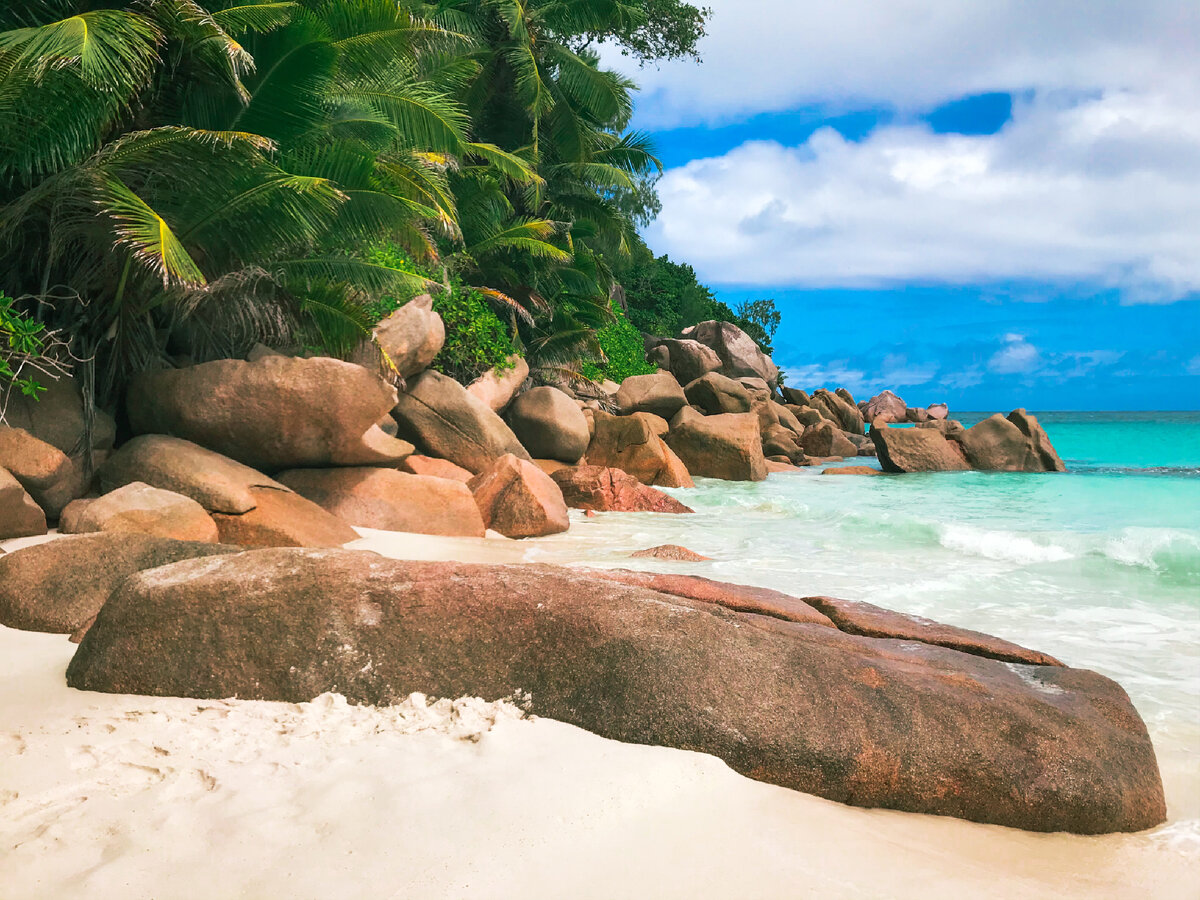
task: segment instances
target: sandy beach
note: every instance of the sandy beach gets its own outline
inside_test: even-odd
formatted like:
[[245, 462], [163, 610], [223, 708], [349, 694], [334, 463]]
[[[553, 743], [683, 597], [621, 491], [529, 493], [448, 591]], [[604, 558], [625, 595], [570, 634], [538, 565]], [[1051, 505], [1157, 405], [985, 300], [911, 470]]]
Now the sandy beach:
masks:
[[[0, 880], [6, 900], [78, 896], [113, 898], [403, 897], [408, 898], [797, 898], [953, 898], [964, 897], [1193, 898], [1200, 879], [1200, 853], [1193, 837], [1167, 826], [1158, 833], [1093, 838], [1035, 834], [944, 818], [849, 807], [742, 778], [716, 758], [689, 752], [616, 743], [552, 720], [525, 718], [517, 705], [468, 698], [431, 704], [419, 695], [392, 709], [355, 708], [333, 694], [302, 704], [172, 699], [86, 693], [66, 688], [63, 673], [75, 647], [62, 636], [0, 629]], [[499, 539], [450, 539], [366, 531], [361, 546], [399, 557], [519, 561], [535, 546]]]

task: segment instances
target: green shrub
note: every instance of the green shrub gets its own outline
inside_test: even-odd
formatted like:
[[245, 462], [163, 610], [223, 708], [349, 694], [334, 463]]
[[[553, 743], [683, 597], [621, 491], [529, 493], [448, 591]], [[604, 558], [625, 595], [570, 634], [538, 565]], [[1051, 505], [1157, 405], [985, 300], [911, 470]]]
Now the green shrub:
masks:
[[619, 305], [614, 304], [612, 308], [615, 317], [615, 321], [597, 332], [597, 338], [607, 360], [599, 362], [585, 362], [581, 370], [585, 376], [594, 380], [610, 379], [618, 384], [629, 376], [653, 373], [657, 369], [646, 361], [642, 333], [630, 322]]
[[49, 336], [42, 324], [33, 322], [24, 317], [15, 307], [15, 300], [0, 290], [0, 420], [2, 420], [9, 396], [15, 390], [26, 396], [35, 398], [46, 389], [31, 374], [44, 369], [38, 363], [46, 348]]
[[[441, 317], [445, 326], [446, 340], [442, 350], [432, 363], [432, 368], [465, 384], [492, 368], [503, 370], [512, 366], [509, 358], [516, 353], [510, 329], [495, 312], [481, 292], [466, 285], [456, 278], [450, 282], [450, 290], [433, 291], [433, 308]], [[369, 255], [371, 261], [396, 268], [431, 280], [440, 280], [438, 276], [414, 263], [400, 248], [389, 243], [373, 249]], [[367, 308], [376, 323], [412, 298], [385, 297]]]

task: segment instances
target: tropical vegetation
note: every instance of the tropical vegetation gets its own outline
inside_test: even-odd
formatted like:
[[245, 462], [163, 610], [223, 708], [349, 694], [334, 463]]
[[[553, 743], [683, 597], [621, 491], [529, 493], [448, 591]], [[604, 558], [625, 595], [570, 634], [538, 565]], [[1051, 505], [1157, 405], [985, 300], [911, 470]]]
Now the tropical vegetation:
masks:
[[[664, 300], [637, 229], [658, 211], [654, 185], [661, 168], [648, 137], [629, 129], [635, 83], [603, 66], [599, 49], [610, 46], [642, 62], [694, 56], [709, 10], [678, 0], [30, 0], [0, 7], [0, 284], [9, 294], [0, 306], [0, 383], [37, 393], [27, 362], [40, 354], [45, 335], [68, 340], [86, 392], [112, 404], [130, 375], [149, 366], [243, 355], [255, 342], [337, 355], [350, 354], [381, 317], [419, 292], [432, 292], [449, 334], [437, 367], [464, 380], [520, 352], [543, 377], [577, 379], [633, 372], [644, 366], [638, 329], [667, 331], [713, 313], [713, 302], [693, 302], [693, 287]], [[631, 287], [628, 317], [615, 298], [623, 280]]]

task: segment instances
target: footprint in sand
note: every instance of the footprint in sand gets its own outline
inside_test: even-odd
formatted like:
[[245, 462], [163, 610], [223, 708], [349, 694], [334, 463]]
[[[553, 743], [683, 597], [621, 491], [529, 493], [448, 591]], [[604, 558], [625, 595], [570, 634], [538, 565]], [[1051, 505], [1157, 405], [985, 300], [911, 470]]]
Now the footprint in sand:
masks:
[[0, 735], [0, 755], [20, 756], [25, 753], [27, 746], [23, 737], [17, 733], [4, 733]]

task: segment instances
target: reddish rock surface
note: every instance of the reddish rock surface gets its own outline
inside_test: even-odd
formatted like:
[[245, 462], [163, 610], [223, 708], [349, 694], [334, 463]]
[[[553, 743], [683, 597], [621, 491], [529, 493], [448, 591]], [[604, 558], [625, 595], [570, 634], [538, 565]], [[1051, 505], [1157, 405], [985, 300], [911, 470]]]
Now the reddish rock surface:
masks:
[[406, 459], [402, 467], [402, 471], [416, 475], [438, 477], [461, 482], [465, 484], [475, 476], [470, 471], [447, 460], [415, 454]]
[[919, 641], [997, 660], [1034, 665], [1063, 666], [1061, 662], [1046, 654], [982, 633], [946, 625], [924, 618], [891, 611], [863, 601], [851, 601], [825, 597], [805, 597], [803, 601], [827, 615], [839, 629], [848, 633], [869, 637]]
[[536, 458], [555, 459], [570, 465], [578, 463], [587, 449], [590, 439], [589, 423], [576, 400], [554, 387], [540, 386], [519, 395], [508, 410], [507, 420], [514, 433], [531, 455]]
[[74, 632], [93, 618], [116, 586], [127, 577], [136, 572], [188, 559], [240, 552], [241, 548], [207, 543], [177, 541], [146, 535], [114, 533], [96, 533], [65, 537], [0, 555], [0, 625], [23, 630], [68, 634]]
[[630, 558], [651, 558], [675, 561], [692, 562], [710, 561], [711, 557], [706, 557], [680, 545], [662, 545], [634, 552]]
[[279, 475], [279, 481], [352, 526], [433, 535], [481, 537], [485, 534], [483, 519], [470, 489], [464, 482], [444, 478], [411, 474], [383, 468], [350, 468], [292, 470]]
[[686, 406], [673, 419], [666, 441], [693, 475], [739, 481], [761, 481], [768, 476], [757, 417], [752, 413], [703, 416]]
[[953, 816], [1034, 830], [1097, 833], [1148, 829], [1166, 818], [1161, 782], [1146, 728], [1119, 686], [1094, 672], [1054, 666], [1024, 666], [913, 641], [883, 640], [847, 634], [827, 624], [800, 624], [684, 598], [674, 582], [658, 590], [555, 567], [400, 562], [348, 551], [269, 550], [164, 567], [132, 576], [105, 603], [68, 668], [68, 684], [78, 689], [205, 698], [235, 697], [300, 702], [335, 689], [355, 703], [390, 704], [417, 690], [436, 697], [478, 696], [491, 700], [527, 690], [532, 713], [574, 724], [611, 739], [711, 753], [752, 778], [858, 805]]
[[334, 548], [358, 539], [358, 535], [348, 523], [288, 489], [283, 490], [253, 486], [250, 491], [255, 503], [254, 509], [239, 515], [212, 513], [222, 542], [250, 547], [289, 547]]
[[219, 538], [217, 524], [200, 504], [184, 495], [152, 487], [141, 482], [133, 482], [95, 499], [75, 500], [64, 509], [59, 528], [63, 534], [102, 532], [137, 533], [184, 541], [217, 542]]
[[20, 483], [4, 468], [0, 468], [0, 540], [45, 534], [48, 530], [45, 513], [33, 500]]
[[826, 468], [822, 471], [821, 475], [852, 475], [875, 476], [884, 474], [881, 470], [866, 466], [845, 466], [839, 467]]
[[57, 520], [63, 508], [71, 501], [83, 495], [88, 481], [77, 463], [56, 447], [35, 437], [22, 429], [0, 425], [0, 468], [6, 469], [42, 509], [49, 521]]
[[965, 471], [971, 468], [958, 442], [948, 440], [939, 430], [931, 428], [893, 428], [888, 426], [878, 427], [872, 426], [870, 436], [874, 442], [882, 469], [887, 472], [918, 472]]
[[569, 515], [561, 490], [553, 480], [530, 461], [519, 459], [511, 454], [502, 457], [473, 479], [468, 485], [473, 494], [486, 526], [510, 538], [540, 537], [563, 532], [569, 529]]
[[683, 389], [672, 374], [660, 371], [656, 373], [629, 377], [624, 380], [615, 396], [615, 401], [619, 409], [624, 413], [648, 412], [668, 419], [687, 403]]
[[632, 476], [618, 469], [595, 466], [582, 466], [562, 469], [550, 475], [561, 490], [565, 501], [570, 508], [601, 511], [636, 512], [690, 513], [694, 511], [669, 495], [642, 483]]
[[145, 372], [132, 381], [126, 402], [135, 434], [168, 434], [183, 438], [262, 471], [333, 465], [397, 465], [414, 450], [411, 444], [386, 435], [377, 425], [396, 402], [396, 390], [375, 372], [337, 359], [266, 356], [254, 362], [224, 359], [180, 369]]
[[594, 412], [595, 433], [588, 448], [585, 458], [588, 465], [616, 468], [629, 473], [644, 484], [666, 487], [694, 487], [689, 471], [657, 433], [653, 421], [648, 416], [638, 415], [617, 417], [603, 412]]

